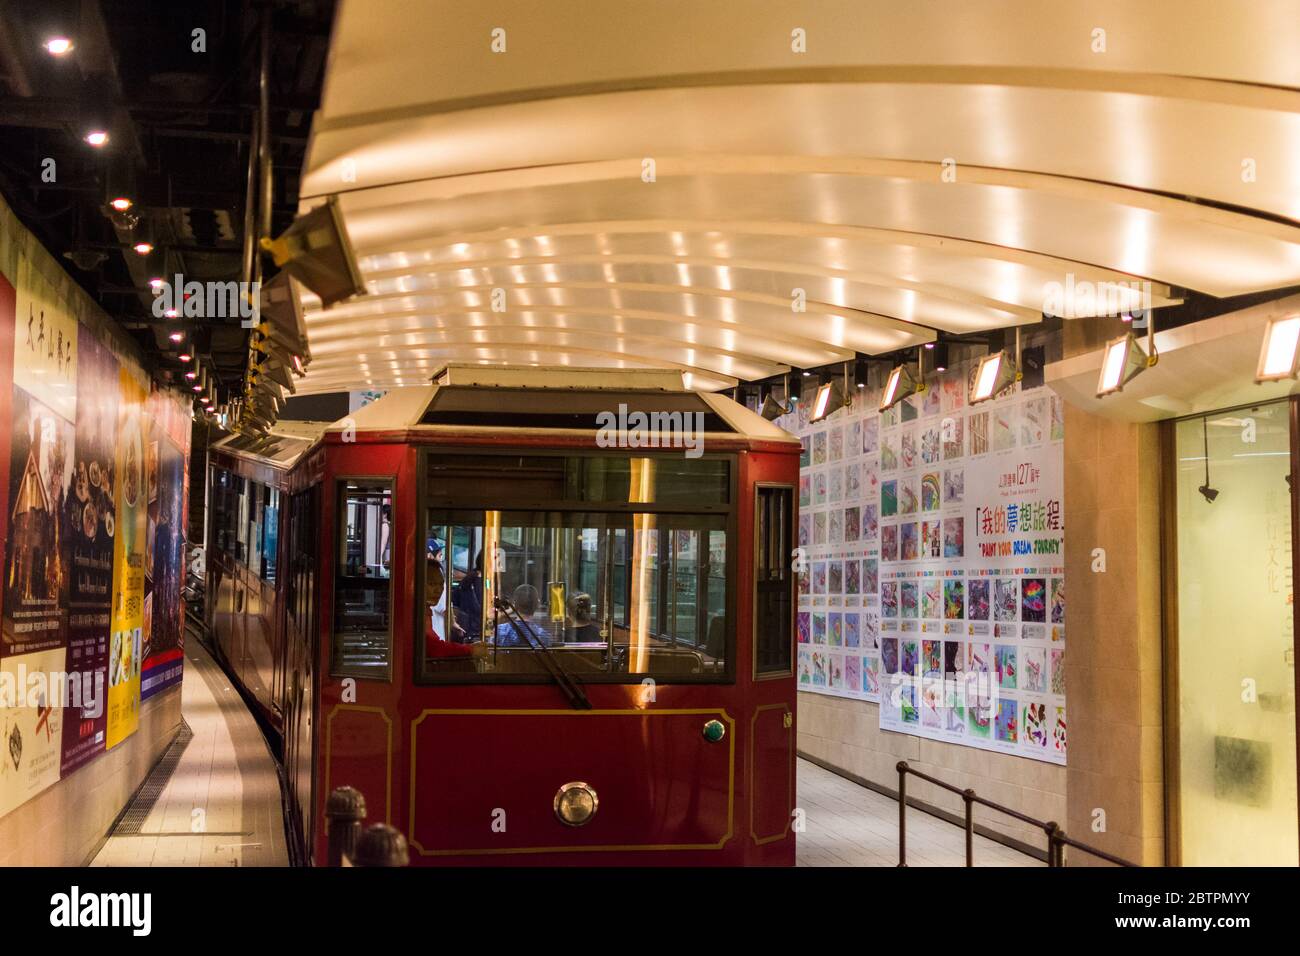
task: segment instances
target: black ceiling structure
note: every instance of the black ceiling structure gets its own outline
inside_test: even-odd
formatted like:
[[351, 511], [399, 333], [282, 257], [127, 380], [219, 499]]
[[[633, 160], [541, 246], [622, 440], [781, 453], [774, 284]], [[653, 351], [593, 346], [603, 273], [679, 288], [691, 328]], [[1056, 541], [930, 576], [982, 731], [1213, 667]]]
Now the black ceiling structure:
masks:
[[[180, 382], [186, 353], [209, 372], [220, 402], [239, 393], [247, 365], [249, 332], [238, 317], [156, 318], [150, 278], [227, 282], [269, 277], [275, 267], [255, 247], [255, 238], [282, 233], [297, 212], [299, 178], [314, 109], [318, 106], [335, 0], [0, 0], [0, 190], [17, 216], [114, 320], [132, 335], [161, 379]], [[45, 44], [58, 35], [73, 41], [71, 51], [52, 56]], [[109, 133], [108, 143], [97, 149], [84, 139], [94, 127]], [[125, 213], [112, 208], [108, 201], [126, 191], [133, 204]], [[140, 256], [132, 246], [144, 240], [154, 249]]]

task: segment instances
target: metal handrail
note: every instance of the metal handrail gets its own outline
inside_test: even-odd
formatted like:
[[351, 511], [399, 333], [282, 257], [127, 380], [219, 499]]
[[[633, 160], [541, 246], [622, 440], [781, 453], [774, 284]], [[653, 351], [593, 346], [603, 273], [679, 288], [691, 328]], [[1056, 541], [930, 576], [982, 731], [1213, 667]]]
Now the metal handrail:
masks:
[[906, 761], [899, 761], [896, 766], [899, 776], [898, 796], [899, 808], [899, 867], [906, 867], [906, 781], [909, 774], [959, 796], [963, 799], [965, 810], [964, 822], [966, 867], [974, 867], [974, 826], [973, 809], [976, 804], [989, 808], [1038, 829], [1043, 830], [1047, 838], [1047, 862], [1049, 867], [1065, 867], [1065, 846], [1074, 848], [1121, 867], [1138, 867], [1135, 863], [1070, 838], [1056, 821], [1041, 821], [978, 795], [972, 788], [963, 790], [920, 771], [912, 769]]

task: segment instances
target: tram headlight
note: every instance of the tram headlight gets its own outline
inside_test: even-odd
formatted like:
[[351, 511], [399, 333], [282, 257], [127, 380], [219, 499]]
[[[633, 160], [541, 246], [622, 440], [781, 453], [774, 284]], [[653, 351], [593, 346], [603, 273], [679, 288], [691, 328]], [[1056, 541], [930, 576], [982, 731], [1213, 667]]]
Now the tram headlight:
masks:
[[570, 782], [559, 788], [553, 803], [554, 811], [558, 819], [568, 826], [577, 827], [587, 824], [595, 814], [598, 807], [598, 798], [595, 790], [584, 782]]

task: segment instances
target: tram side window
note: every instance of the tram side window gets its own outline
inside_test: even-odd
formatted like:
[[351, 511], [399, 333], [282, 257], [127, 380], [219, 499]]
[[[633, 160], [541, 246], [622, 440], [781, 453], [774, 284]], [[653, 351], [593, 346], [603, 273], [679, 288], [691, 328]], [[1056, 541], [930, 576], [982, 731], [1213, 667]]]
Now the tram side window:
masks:
[[319, 542], [317, 535], [318, 495], [316, 487], [293, 495], [288, 498], [287, 544], [288, 548], [286, 572], [286, 601], [288, 613], [301, 634], [310, 643], [313, 639], [315, 612], [315, 586], [316, 564]]
[[262, 528], [260, 541], [262, 577], [270, 583], [276, 582], [280, 503], [280, 492], [276, 489], [268, 488], [264, 490], [265, 495], [262, 513]]
[[793, 522], [793, 489], [788, 486], [758, 487], [756, 504], [755, 621], [755, 666], [757, 675], [790, 673], [792, 664], [793, 579], [791, 561]]
[[391, 652], [391, 569], [392, 501], [392, 482], [354, 479], [340, 482], [337, 518], [338, 534], [336, 556], [332, 672], [336, 675], [384, 679], [389, 676]]
[[213, 526], [213, 542], [215, 547], [229, 555], [235, 556], [236, 552], [238, 510], [236, 484], [240, 479], [223, 469], [214, 468], [213, 472], [210, 495]]
[[249, 483], [240, 477], [234, 476], [232, 489], [234, 509], [237, 516], [236, 533], [234, 556], [237, 561], [246, 565], [249, 559], [248, 535], [249, 525]]
[[246, 564], [254, 576], [260, 576], [262, 569], [262, 536], [265, 487], [255, 482], [248, 482], [247, 507], [248, 532], [245, 540], [248, 542]]

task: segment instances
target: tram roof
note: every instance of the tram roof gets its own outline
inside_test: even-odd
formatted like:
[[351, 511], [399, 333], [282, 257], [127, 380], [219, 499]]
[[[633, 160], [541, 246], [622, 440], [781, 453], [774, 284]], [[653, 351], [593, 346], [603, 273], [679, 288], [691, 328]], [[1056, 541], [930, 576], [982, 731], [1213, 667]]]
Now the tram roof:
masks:
[[616, 425], [614, 431], [625, 431], [631, 413], [697, 415], [701, 417], [680, 420], [688, 428], [702, 421], [705, 435], [799, 445], [798, 438], [724, 395], [700, 392], [686, 387], [678, 370], [541, 369], [528, 366], [482, 366], [455, 362], [440, 369], [429, 385], [398, 387], [329, 426], [326, 431], [438, 431], [478, 429], [543, 432], [556, 435], [589, 435], [601, 428], [599, 416]]
[[937, 336], [1037, 323], [1053, 288], [1132, 283], [1154, 308], [1179, 301], [1180, 287], [1222, 297], [1300, 283], [1300, 1], [1103, 0], [1083, 6], [1012, 0], [968, 4], [849, 0], [793, 5], [691, 0], [549, 0], [341, 0], [301, 190], [304, 210], [335, 194], [368, 294], [324, 310], [312, 295], [304, 302], [313, 358], [301, 392], [417, 385], [448, 360], [557, 366], [672, 367], [703, 390], [923, 343]]
[[211, 444], [211, 449], [270, 463], [286, 470], [290, 469], [321, 437], [330, 425], [325, 422], [282, 420], [273, 424], [267, 435], [255, 435], [239, 433], [228, 435]]

